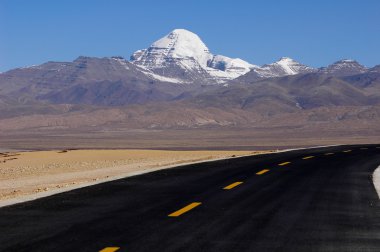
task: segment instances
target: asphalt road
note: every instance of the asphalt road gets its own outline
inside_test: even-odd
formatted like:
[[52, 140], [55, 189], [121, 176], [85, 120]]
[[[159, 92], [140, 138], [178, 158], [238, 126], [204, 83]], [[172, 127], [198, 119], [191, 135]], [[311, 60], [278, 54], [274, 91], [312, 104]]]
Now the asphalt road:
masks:
[[117, 251], [273, 251], [380, 251], [380, 201], [372, 183], [372, 173], [380, 163], [380, 147], [369, 146], [347, 146], [302, 150], [267, 155], [248, 157], [184, 166], [128, 178], [76, 190], [21, 204], [0, 208], [0, 251], [102, 251], [106, 252]]

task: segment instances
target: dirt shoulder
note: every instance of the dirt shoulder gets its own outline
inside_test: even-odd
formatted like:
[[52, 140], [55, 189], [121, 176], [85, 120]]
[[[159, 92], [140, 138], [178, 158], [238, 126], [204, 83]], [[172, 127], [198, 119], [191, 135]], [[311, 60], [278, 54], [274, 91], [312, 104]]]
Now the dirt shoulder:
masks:
[[265, 153], [260, 151], [174, 151], [152, 150], [61, 150], [59, 151], [11, 152], [4, 152], [0, 153], [0, 206], [12, 204], [19, 202], [30, 200], [81, 187], [125, 177], [176, 166], [183, 164], [250, 155]]

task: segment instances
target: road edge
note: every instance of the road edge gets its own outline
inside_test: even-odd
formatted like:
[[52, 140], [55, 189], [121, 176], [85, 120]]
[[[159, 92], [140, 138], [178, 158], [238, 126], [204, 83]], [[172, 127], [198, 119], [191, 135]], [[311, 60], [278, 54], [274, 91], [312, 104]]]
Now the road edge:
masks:
[[4, 200], [0, 200], [0, 208], [17, 204], [27, 202], [54, 195], [67, 192], [78, 189], [82, 188], [96, 185], [113, 181], [130, 177], [145, 174], [162, 170], [184, 166], [188, 165], [205, 163], [223, 160], [240, 158], [244, 157], [260, 155], [264, 155], [276, 153], [281, 152], [281, 151], [276, 152], [268, 153], [253, 154], [241, 155], [234, 157], [227, 157], [210, 159], [198, 161], [186, 162], [184, 163], [157, 167], [152, 169], [144, 169], [136, 171], [129, 172], [119, 175], [110, 177], [105, 179], [101, 179], [97, 181], [83, 183], [73, 186], [68, 187], [70, 188], [63, 188], [55, 189], [50, 191], [42, 192], [37, 193], [9, 199]]
[[373, 173], [372, 180], [373, 178], [373, 183], [379, 197], [380, 200], [380, 166], [378, 166]]
[[280, 150], [277, 150], [273, 152], [257, 154], [251, 154], [232, 157], [219, 158], [185, 163], [166, 166], [158, 167], [153, 169], [136, 171], [124, 174], [118, 176], [114, 176], [104, 179], [92, 182], [83, 183], [67, 188], [63, 188], [57, 189], [50, 191], [27, 195], [20, 197], [13, 198], [0, 201], [0, 208], [17, 204], [31, 201], [70, 191], [82, 188], [113, 181], [130, 177], [144, 174], [166, 169], [189, 165], [193, 164], [197, 164], [216, 161], [223, 160], [239, 158], [251, 156], [261, 155], [265, 155], [286, 152], [298, 150], [313, 149], [319, 148], [330, 147], [342, 146], [342, 144], [335, 145], [327, 145], [315, 146], [296, 148], [292, 148]]

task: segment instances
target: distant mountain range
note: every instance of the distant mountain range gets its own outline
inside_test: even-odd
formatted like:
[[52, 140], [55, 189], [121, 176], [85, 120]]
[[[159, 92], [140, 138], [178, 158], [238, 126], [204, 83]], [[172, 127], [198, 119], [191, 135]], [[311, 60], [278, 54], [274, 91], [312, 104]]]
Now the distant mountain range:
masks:
[[121, 57], [98, 58], [81, 56], [72, 62], [48, 62], [41, 65], [16, 69], [0, 74], [0, 130], [64, 128], [72, 128], [93, 125], [101, 127], [118, 127], [155, 129], [160, 128], [235, 127], [283, 127], [291, 125], [299, 127], [308, 127], [317, 123], [340, 124], [343, 120], [346, 127], [361, 127], [363, 123], [370, 128], [378, 125], [380, 118], [380, 66], [367, 68], [353, 60], [341, 60], [323, 68], [315, 69], [285, 57], [276, 62], [261, 66], [254, 65], [243, 60], [212, 54], [207, 47], [195, 33], [181, 29], [176, 29], [147, 48], [133, 53], [129, 61]]
[[339, 76], [363, 73], [370, 70], [353, 60], [341, 60], [327, 67], [316, 69], [302, 64], [288, 57], [282, 57], [279, 61], [261, 66], [254, 65], [241, 59], [233, 59], [225, 56], [212, 54], [208, 48], [197, 35], [189, 31], [182, 29], [176, 29], [164, 37], [153, 43], [149, 48], [137, 51], [131, 57], [131, 62], [137, 65], [150, 70], [158, 75], [172, 78], [177, 80], [177, 82], [188, 82], [201, 81], [209, 83], [224, 83], [241, 76], [247, 74], [259, 79], [317, 72]]

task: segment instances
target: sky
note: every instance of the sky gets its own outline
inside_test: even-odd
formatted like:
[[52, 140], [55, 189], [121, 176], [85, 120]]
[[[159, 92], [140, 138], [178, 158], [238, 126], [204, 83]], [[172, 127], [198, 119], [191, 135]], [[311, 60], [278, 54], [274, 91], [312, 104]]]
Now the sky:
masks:
[[341, 59], [355, 59], [369, 67], [380, 64], [380, 0], [374, 0], [268, 0], [264, 1], [246, 0], [192, 0], [183, 1], [173, 0], [132, 0], [128, 1], [118, 0], [23, 0], [0, 0], [0, 72], [14, 68], [39, 64], [49, 61], [71, 61], [81, 55], [99, 57], [121, 56], [128, 58], [136, 50], [146, 48], [153, 42], [177, 28], [183, 28], [198, 34], [208, 47], [212, 53], [241, 58], [253, 64], [260, 65], [273, 62], [284, 56], [292, 58], [302, 63], [315, 67], [325, 66]]

